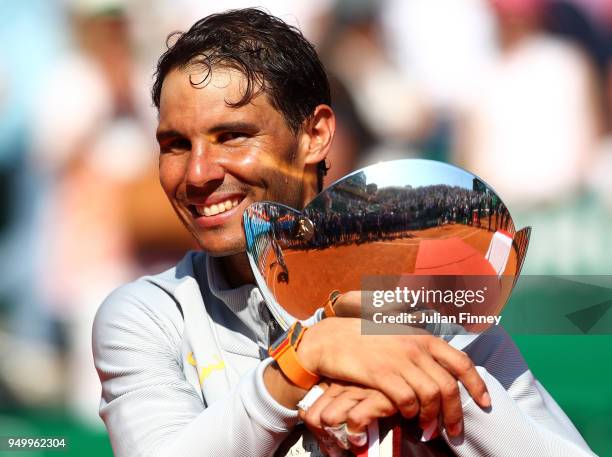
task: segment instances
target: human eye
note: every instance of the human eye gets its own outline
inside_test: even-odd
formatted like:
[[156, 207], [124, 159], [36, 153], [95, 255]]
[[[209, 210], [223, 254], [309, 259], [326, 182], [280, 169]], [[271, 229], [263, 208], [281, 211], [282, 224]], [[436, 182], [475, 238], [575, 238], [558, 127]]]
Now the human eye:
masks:
[[251, 136], [251, 135], [245, 132], [237, 131], [229, 131], [220, 133], [217, 137], [217, 142], [223, 144], [232, 144], [236, 143], [236, 144], [240, 143]]
[[175, 138], [171, 138], [160, 142], [160, 154], [171, 153], [179, 153], [189, 151], [191, 148], [191, 143], [188, 139], [184, 138], [177, 137]]

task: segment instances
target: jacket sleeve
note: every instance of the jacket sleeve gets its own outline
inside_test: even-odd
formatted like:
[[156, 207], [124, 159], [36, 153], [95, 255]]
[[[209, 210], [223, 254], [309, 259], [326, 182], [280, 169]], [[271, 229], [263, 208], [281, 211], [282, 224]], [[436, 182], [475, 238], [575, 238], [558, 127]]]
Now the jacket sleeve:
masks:
[[471, 356], [488, 388], [491, 398], [492, 407], [488, 410], [481, 409], [472, 399], [467, 391], [460, 385], [464, 414], [464, 437], [450, 438], [444, 433], [444, 438], [459, 457], [491, 456], [502, 457], [581, 457], [594, 456], [587, 444], [562, 410], [534, 377], [513, 341], [503, 330], [499, 328], [478, 338], [466, 351]]
[[170, 297], [152, 287], [136, 282], [117, 290], [103, 303], [96, 316], [93, 328], [93, 353], [102, 388], [100, 414], [108, 430], [115, 457], [155, 457], [178, 456], [191, 457], [220, 455], [243, 456], [267, 456], [272, 454], [297, 422], [297, 412], [283, 407], [268, 394], [263, 382], [263, 370], [272, 359], [265, 360], [241, 379], [240, 383], [224, 398], [218, 399], [207, 408], [198, 393], [186, 379], [182, 367], [180, 352], [183, 323], [180, 312]]

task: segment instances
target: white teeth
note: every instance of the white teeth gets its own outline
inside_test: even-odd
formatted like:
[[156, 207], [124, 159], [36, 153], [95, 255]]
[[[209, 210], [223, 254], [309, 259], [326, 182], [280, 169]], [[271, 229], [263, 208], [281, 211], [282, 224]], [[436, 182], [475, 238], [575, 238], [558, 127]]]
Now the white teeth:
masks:
[[209, 206], [195, 205], [196, 211], [199, 215], [209, 216], [213, 216], [224, 212], [229, 210], [234, 207], [238, 206], [240, 200], [236, 199], [234, 200], [227, 200], [218, 204], [214, 204]]

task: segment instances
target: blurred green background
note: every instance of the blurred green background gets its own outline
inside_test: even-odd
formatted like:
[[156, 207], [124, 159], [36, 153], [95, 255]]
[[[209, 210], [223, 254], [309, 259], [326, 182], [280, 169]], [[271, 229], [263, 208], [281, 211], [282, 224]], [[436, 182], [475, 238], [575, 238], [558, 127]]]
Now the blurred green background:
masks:
[[610, 381], [612, 374], [612, 335], [586, 336], [557, 336], [518, 336], [514, 337], [535, 375], [568, 415], [597, 455], [612, 456], [612, 441], [610, 423], [612, 408]]

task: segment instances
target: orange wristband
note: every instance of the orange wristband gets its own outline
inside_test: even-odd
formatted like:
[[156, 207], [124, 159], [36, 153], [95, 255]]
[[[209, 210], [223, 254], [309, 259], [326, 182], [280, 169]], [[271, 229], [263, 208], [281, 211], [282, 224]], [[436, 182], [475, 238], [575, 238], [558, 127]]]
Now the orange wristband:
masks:
[[337, 290], [333, 290], [330, 294], [327, 303], [325, 304], [323, 312], [324, 318], [335, 317], [336, 317], [336, 313], [334, 309], [334, 305], [341, 295], [341, 293]]
[[299, 321], [298, 321], [278, 340], [269, 349], [269, 354], [276, 362], [281, 370], [289, 380], [296, 385], [306, 390], [308, 390], [320, 381], [320, 377], [303, 366], [299, 360], [296, 350], [304, 334], [309, 328], [303, 327]]

